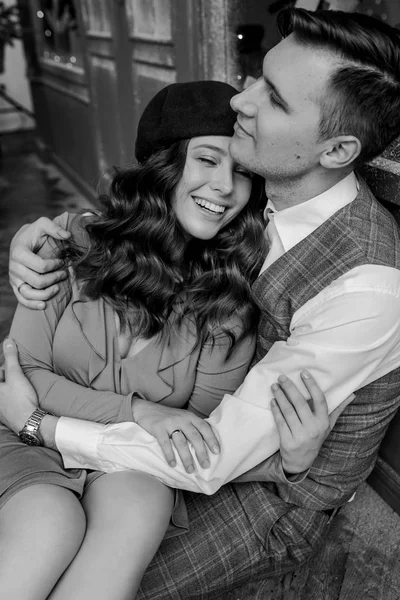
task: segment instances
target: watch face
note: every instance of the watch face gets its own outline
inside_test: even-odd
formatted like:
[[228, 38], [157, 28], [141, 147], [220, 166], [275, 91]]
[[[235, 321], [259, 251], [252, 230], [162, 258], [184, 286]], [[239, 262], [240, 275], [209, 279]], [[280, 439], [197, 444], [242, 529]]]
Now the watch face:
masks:
[[37, 446], [41, 445], [41, 442], [38, 436], [32, 433], [26, 431], [22, 431], [18, 434], [22, 442], [28, 445], [33, 446]]

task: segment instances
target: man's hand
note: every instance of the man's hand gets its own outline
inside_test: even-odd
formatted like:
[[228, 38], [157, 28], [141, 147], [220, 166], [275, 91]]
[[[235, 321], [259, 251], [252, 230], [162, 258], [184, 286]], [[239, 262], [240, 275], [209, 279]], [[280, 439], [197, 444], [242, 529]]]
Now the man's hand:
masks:
[[311, 402], [307, 401], [297, 387], [290, 379], [283, 375], [278, 378], [279, 384], [273, 384], [272, 389], [275, 399], [270, 404], [280, 437], [280, 451], [283, 469], [290, 474], [299, 473], [311, 467], [320, 450], [323, 443], [332, 429], [337, 419], [346, 407], [354, 398], [354, 393], [345, 400], [329, 415], [325, 396], [314, 379], [308, 372], [304, 371], [301, 375], [303, 381], [311, 397]]
[[176, 466], [175, 458], [172, 446], [173, 442], [187, 472], [190, 473], [194, 471], [193, 459], [188, 445], [189, 441], [194, 447], [198, 461], [205, 469], [209, 466], [207, 446], [215, 454], [219, 454], [219, 445], [211, 426], [203, 419], [185, 409], [178, 409], [158, 404], [139, 398], [133, 398], [133, 418], [136, 423], [156, 438], [170, 466]]
[[32, 224], [24, 225], [15, 235], [10, 246], [9, 278], [12, 289], [19, 302], [29, 308], [36, 309], [45, 309], [45, 301], [54, 296], [59, 289], [56, 283], [66, 278], [67, 274], [64, 270], [60, 270], [63, 261], [55, 259], [43, 259], [36, 254], [44, 244], [48, 236], [60, 240], [70, 238], [70, 233], [61, 228], [48, 218], [42, 217]]
[[17, 433], [19, 432], [38, 405], [37, 395], [33, 387], [23, 373], [18, 360], [18, 352], [15, 344], [11, 339], [6, 339], [3, 344], [5, 364], [4, 363], [5, 382], [0, 384], [0, 421], [10, 429]]

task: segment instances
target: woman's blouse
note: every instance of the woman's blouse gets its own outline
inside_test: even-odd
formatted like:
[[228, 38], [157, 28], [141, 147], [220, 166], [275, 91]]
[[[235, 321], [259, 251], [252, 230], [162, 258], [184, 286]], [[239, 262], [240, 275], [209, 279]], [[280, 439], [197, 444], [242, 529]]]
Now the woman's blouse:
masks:
[[[172, 316], [165, 331], [154, 337], [133, 356], [121, 357], [118, 348], [118, 336], [113, 308], [103, 299], [93, 300], [84, 297], [75, 281], [71, 277], [61, 285], [61, 293], [46, 303], [46, 309], [40, 312], [31, 310], [19, 305], [15, 315], [10, 334], [17, 344], [22, 368], [37, 391], [40, 406], [58, 416], [66, 416], [106, 423], [132, 421], [131, 393], [138, 393], [148, 400], [175, 407], [186, 407], [201, 416], [207, 416], [218, 404], [224, 395], [234, 392], [243, 380], [254, 353], [255, 343], [254, 335], [246, 335], [229, 355], [229, 338], [223, 331], [216, 332], [214, 344], [209, 340], [199, 345], [193, 321], [187, 319], [178, 327]], [[70, 229], [73, 216], [66, 213], [58, 218], [58, 223], [66, 229]], [[236, 318], [227, 325], [239, 333], [241, 325]], [[51, 248], [47, 242], [40, 254], [48, 255]]]

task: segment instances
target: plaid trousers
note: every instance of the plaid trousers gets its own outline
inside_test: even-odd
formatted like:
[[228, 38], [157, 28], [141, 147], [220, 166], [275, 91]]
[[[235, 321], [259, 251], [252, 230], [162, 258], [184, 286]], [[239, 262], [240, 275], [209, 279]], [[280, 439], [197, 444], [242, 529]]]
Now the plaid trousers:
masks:
[[137, 600], [222, 600], [234, 592], [238, 593], [241, 586], [250, 581], [261, 581], [292, 570], [307, 560], [316, 550], [325, 537], [328, 527], [328, 516], [324, 513], [297, 507], [286, 503], [276, 496], [270, 484], [245, 483], [226, 485], [213, 496], [185, 493], [191, 531], [183, 535], [164, 540], [143, 579]]

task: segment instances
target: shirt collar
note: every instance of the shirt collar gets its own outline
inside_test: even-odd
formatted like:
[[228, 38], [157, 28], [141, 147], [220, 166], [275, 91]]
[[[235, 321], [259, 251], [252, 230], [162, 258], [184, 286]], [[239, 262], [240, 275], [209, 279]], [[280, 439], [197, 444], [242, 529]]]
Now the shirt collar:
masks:
[[275, 208], [272, 201], [268, 200], [264, 214], [272, 210], [274, 214], [274, 222], [285, 252], [289, 250], [304, 239], [314, 231], [336, 212], [354, 200], [358, 193], [359, 186], [355, 173], [352, 172], [328, 190], [317, 196], [307, 201], [291, 207], [278, 211]]

